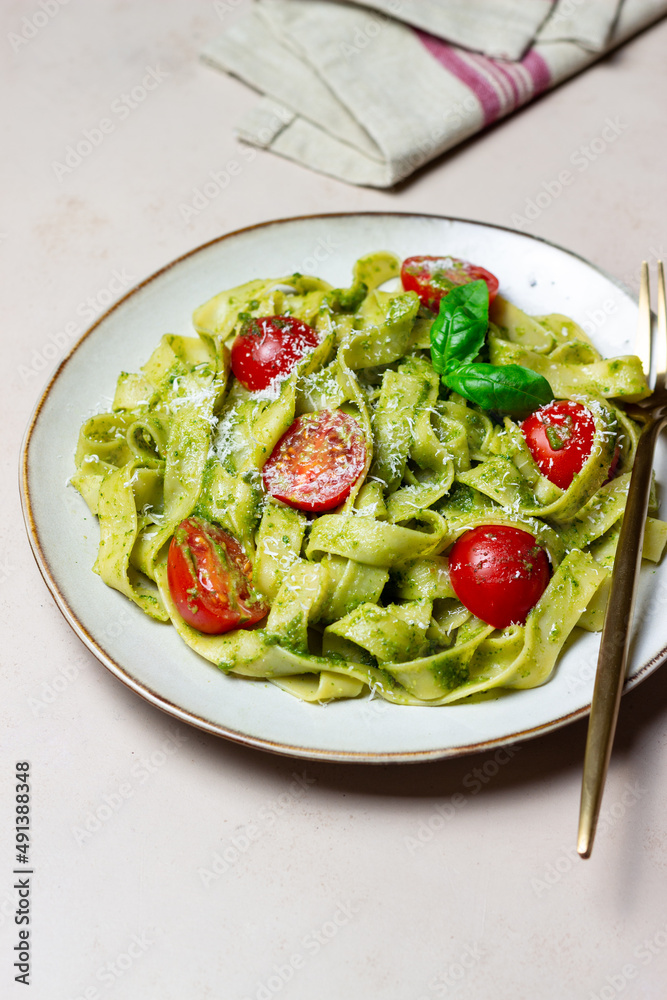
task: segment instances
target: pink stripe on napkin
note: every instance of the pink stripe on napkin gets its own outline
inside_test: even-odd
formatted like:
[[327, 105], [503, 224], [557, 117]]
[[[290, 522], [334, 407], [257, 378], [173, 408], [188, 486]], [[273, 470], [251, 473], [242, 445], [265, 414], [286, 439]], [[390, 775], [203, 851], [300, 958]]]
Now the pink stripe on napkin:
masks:
[[540, 54], [533, 48], [526, 55], [518, 64], [526, 68], [530, 74], [534, 83], [533, 97], [546, 90], [551, 85], [551, 76], [549, 68], [546, 62]]
[[530, 50], [520, 62], [494, 60], [482, 55], [455, 47], [421, 30], [413, 29], [422, 43], [446, 70], [454, 75], [473, 92], [482, 105], [485, 126], [514, 110], [548, 88], [551, 82], [549, 67], [540, 54], [534, 49]]
[[424, 45], [439, 62], [446, 69], [472, 90], [481, 102], [484, 114], [484, 123], [488, 124], [493, 121], [499, 116], [500, 108], [500, 102], [496, 90], [475, 69], [462, 59], [455, 48], [435, 37], [418, 29], [414, 29], [417, 36]]

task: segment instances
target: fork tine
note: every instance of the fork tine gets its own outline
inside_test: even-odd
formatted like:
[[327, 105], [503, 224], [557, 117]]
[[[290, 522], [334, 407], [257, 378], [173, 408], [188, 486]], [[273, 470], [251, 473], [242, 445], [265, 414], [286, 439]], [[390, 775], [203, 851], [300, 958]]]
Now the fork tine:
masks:
[[651, 371], [651, 332], [652, 328], [649, 289], [649, 273], [647, 261], [643, 261], [641, 267], [641, 273], [639, 299], [639, 310], [636, 340], [636, 354], [640, 358], [647, 380], [650, 385]]
[[658, 263], [658, 308], [657, 312], [658, 320], [658, 333], [655, 356], [656, 366], [656, 381], [661, 388], [665, 387], [665, 382], [667, 375], [667, 306], [665, 288], [665, 280], [663, 263], [661, 259]]

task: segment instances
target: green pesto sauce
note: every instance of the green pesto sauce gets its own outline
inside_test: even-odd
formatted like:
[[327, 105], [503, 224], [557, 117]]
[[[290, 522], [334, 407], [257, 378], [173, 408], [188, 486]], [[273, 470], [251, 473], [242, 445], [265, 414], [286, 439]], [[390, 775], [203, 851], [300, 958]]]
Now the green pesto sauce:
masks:
[[451, 690], [464, 684], [469, 678], [469, 669], [467, 663], [455, 656], [451, 656], [436, 663], [431, 666], [431, 671], [438, 681], [447, 689]]

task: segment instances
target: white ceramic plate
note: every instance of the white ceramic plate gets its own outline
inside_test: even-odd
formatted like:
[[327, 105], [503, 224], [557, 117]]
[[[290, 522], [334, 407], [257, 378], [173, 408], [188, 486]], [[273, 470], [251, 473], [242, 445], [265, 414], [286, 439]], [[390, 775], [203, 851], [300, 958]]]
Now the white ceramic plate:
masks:
[[[449, 253], [482, 265], [499, 277], [502, 294], [530, 313], [562, 312], [582, 324], [606, 356], [631, 352], [637, 315], [636, 302], [622, 286], [576, 255], [525, 234], [473, 222], [429, 216], [369, 213], [310, 217], [271, 222], [227, 235], [184, 256], [142, 283], [95, 323], [61, 364], [39, 402], [26, 435], [22, 461], [22, 496], [31, 544], [43, 577], [69, 623], [101, 662], [134, 691], [173, 716], [220, 736], [272, 751], [307, 758], [369, 762], [412, 761], [458, 755], [534, 736], [565, 724], [589, 712], [599, 636], [583, 633], [571, 638], [550, 682], [537, 689], [497, 694], [487, 700], [438, 708], [393, 706], [380, 700], [358, 699], [322, 706], [303, 704], [271, 684], [228, 677], [190, 650], [170, 627], [155, 623], [91, 572], [98, 544], [98, 525], [73, 487], [67, 488], [79, 426], [90, 413], [109, 408], [118, 372], [139, 370], [164, 333], [190, 334], [192, 310], [218, 292], [254, 278], [301, 272], [317, 274], [336, 285], [349, 285], [352, 262], [367, 252], [386, 248], [402, 256]], [[667, 657], [666, 634], [660, 618], [667, 601], [667, 560], [663, 566], [643, 570], [638, 603], [639, 620], [628, 686], [634, 686]], [[659, 480], [666, 464], [663, 444], [656, 459]]]

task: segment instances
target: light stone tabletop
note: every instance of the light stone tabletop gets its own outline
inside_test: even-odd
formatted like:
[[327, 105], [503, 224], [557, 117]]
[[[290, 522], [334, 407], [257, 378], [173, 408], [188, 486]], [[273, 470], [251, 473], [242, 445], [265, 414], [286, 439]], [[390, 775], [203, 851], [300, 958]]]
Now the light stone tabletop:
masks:
[[[122, 292], [185, 251], [226, 232], [272, 218], [333, 211], [390, 210], [442, 213], [523, 228], [568, 247], [635, 287], [639, 261], [667, 254], [666, 22], [662, 22], [595, 67], [436, 163], [394, 192], [350, 187], [236, 142], [231, 125], [257, 98], [241, 84], [199, 63], [198, 51], [237, 13], [203, 0], [4, 1], [0, 8], [2, 180], [0, 227], [3, 365], [0, 590], [3, 633], [0, 708], [0, 995], [38, 1000], [283, 1000], [432, 1000], [442, 997], [506, 1000], [659, 1000], [667, 977], [667, 672], [658, 671], [624, 699], [594, 856], [584, 863], [574, 854], [585, 724], [580, 722], [512, 749], [427, 765], [359, 766], [299, 762], [234, 745], [175, 722], [128, 690], [90, 655], [60, 615], [36, 568], [24, 530], [16, 482], [21, 437], [49, 373], [90, 321]], [[14, 763], [31, 763], [30, 989], [14, 979], [20, 926], [16, 921]], [[242, 164], [222, 191], [207, 199], [196, 198], [212, 172], [227, 171], [231, 162]], [[78, 162], [66, 150], [104, 120], [96, 146]], [[574, 179], [558, 191], [558, 176], [565, 169]]]

